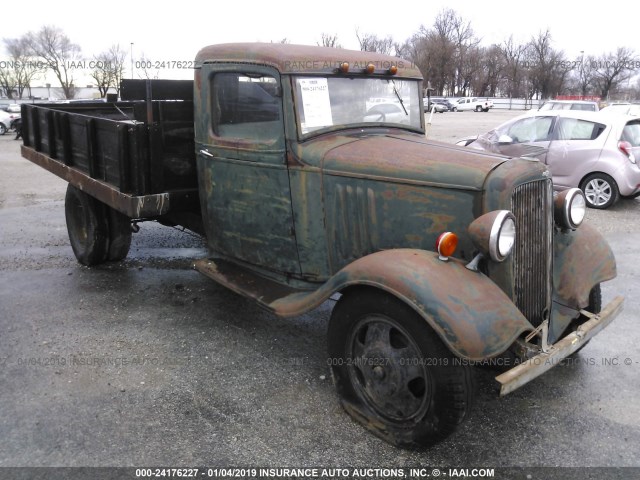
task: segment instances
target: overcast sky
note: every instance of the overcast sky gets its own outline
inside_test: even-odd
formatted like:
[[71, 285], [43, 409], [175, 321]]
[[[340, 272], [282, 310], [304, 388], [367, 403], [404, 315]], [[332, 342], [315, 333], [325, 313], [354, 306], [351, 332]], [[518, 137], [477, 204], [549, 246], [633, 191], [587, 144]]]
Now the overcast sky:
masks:
[[[339, 0], [307, 1], [247, 0], [154, 2], [112, 0], [107, 2], [68, 1], [64, 3], [40, 0], [32, 0], [25, 3], [25, 8], [11, 9], [15, 14], [3, 14], [1, 38], [14, 38], [47, 24], [61, 27], [74, 43], [79, 43], [87, 60], [118, 42], [128, 53], [133, 41], [133, 57], [138, 60], [142, 55], [153, 61], [192, 60], [199, 49], [205, 45], [228, 42], [277, 41], [286, 38], [292, 43], [317, 44], [322, 33], [335, 34], [343, 47], [359, 49], [355, 30], [384, 37], [390, 35], [397, 41], [404, 41], [419, 29], [421, 25], [431, 26], [435, 17], [443, 8], [450, 7], [470, 22], [483, 44], [500, 43], [511, 35], [518, 41], [524, 43], [537, 33], [550, 28], [555, 48], [564, 50], [567, 59], [576, 59], [584, 52], [585, 56], [602, 54], [623, 46], [634, 48], [638, 37], [638, 15], [640, 7], [630, 7], [633, 3], [612, 0], [597, 7], [586, 3], [578, 6], [569, 2], [540, 0], [530, 2], [449, 0], [374, 2]], [[0, 58], [7, 59], [4, 50]]]

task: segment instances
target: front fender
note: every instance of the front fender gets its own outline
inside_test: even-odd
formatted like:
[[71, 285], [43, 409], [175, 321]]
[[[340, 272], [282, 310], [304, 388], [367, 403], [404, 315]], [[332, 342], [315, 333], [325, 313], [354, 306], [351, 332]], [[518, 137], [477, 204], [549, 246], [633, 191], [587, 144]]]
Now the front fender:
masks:
[[602, 282], [614, 278], [617, 274], [615, 258], [610, 246], [599, 232], [587, 224], [584, 224], [574, 232], [556, 234], [554, 239], [555, 249], [553, 278], [555, 297], [556, 301], [568, 307], [578, 309], [585, 308], [589, 302], [589, 294], [592, 288]]
[[371, 286], [390, 293], [406, 302], [428, 323], [456, 356], [472, 360], [481, 360], [503, 353], [521, 333], [534, 329], [505, 293], [483, 274], [466, 269], [463, 263], [457, 260], [441, 261], [435, 253], [416, 249], [395, 249], [378, 252], [361, 258], [344, 267], [318, 290], [310, 294], [299, 292], [282, 298], [271, 304], [271, 308], [282, 314], [285, 310], [291, 313], [305, 311], [313, 304], [317, 305], [333, 293], [355, 285]]
[[599, 232], [585, 224], [575, 231], [555, 234], [554, 249], [555, 253], [553, 274], [554, 300], [549, 328], [549, 342], [556, 342], [564, 333], [573, 320], [580, 315], [579, 311], [589, 305], [589, 295], [593, 287], [604, 281], [612, 279], [616, 276], [616, 265], [614, 256], [608, 244]]

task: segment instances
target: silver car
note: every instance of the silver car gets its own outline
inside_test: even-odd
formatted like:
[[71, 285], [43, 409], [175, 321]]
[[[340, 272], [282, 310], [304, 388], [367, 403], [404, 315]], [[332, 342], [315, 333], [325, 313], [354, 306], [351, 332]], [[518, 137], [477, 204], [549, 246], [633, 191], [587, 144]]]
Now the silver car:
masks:
[[603, 209], [610, 207], [621, 197], [637, 197], [640, 193], [640, 118], [621, 114], [609, 115], [598, 112], [571, 110], [533, 111], [511, 120], [472, 141], [464, 140], [457, 143], [477, 149], [490, 151], [514, 157], [535, 157], [549, 166], [556, 191], [577, 186], [583, 190], [589, 207]]

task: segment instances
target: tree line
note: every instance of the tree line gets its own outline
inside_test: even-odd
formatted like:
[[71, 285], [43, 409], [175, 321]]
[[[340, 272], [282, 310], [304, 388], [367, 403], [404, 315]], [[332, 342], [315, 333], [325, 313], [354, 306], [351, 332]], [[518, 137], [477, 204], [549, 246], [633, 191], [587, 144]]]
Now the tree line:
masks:
[[[453, 9], [447, 8], [439, 12], [430, 27], [423, 26], [405, 42], [397, 42], [391, 37], [379, 37], [374, 34], [362, 34], [356, 30], [356, 34], [361, 50], [393, 55], [412, 61], [420, 70], [433, 95], [462, 97], [467, 96], [545, 99], [561, 95], [597, 96], [603, 99], [619, 100], [623, 99], [640, 99], [640, 83], [637, 78], [640, 68], [640, 58], [632, 48], [621, 46], [613, 52], [570, 58], [561, 50], [554, 46], [551, 33], [548, 29], [532, 36], [528, 42], [518, 43], [511, 36], [499, 44], [484, 46], [474, 31], [471, 22], [466, 20]], [[337, 36], [323, 33], [318, 45], [334, 47], [340, 46]]]
[[[640, 69], [640, 58], [632, 48], [622, 46], [611, 52], [569, 59], [562, 50], [555, 47], [549, 30], [541, 31], [524, 43], [516, 42], [512, 36], [500, 43], [484, 46], [474, 31], [471, 23], [452, 9], [446, 8], [439, 12], [431, 26], [423, 26], [407, 40], [398, 43], [391, 37], [380, 37], [375, 34], [355, 32], [361, 50], [397, 56], [412, 61], [421, 71], [433, 96], [466, 96], [544, 99], [562, 95], [596, 96], [606, 100], [640, 99], [640, 82], [636, 79]], [[10, 98], [22, 98], [29, 95], [33, 81], [50, 73], [57, 79], [66, 99], [75, 97], [74, 72], [79, 62], [86, 66], [80, 47], [71, 41], [61, 29], [53, 26], [45, 26], [35, 32], [30, 32], [17, 39], [2, 39], [9, 57], [7, 61], [0, 61], [0, 93]], [[103, 98], [111, 87], [117, 92], [125, 71], [126, 52], [117, 44], [92, 58], [89, 64], [91, 77]], [[337, 35], [322, 33], [318, 45], [330, 47], [341, 47]], [[144, 68], [143, 74], [149, 78], [149, 73]], [[289, 43], [285, 37], [280, 43]]]
[[90, 76], [98, 89], [102, 98], [106, 96], [107, 91], [113, 87], [118, 93], [120, 82], [123, 78], [126, 53], [119, 45], [113, 45], [107, 50], [93, 57], [89, 62], [82, 56], [80, 45], [72, 42], [62, 29], [54, 26], [43, 26], [39, 31], [27, 33], [19, 38], [2, 40], [9, 59], [0, 61], [0, 93], [11, 99], [17, 98], [22, 99], [25, 95], [29, 97], [33, 81], [50, 73], [55, 77], [61, 87], [65, 99], [75, 98], [76, 90], [73, 74], [81, 67], [90, 66]]

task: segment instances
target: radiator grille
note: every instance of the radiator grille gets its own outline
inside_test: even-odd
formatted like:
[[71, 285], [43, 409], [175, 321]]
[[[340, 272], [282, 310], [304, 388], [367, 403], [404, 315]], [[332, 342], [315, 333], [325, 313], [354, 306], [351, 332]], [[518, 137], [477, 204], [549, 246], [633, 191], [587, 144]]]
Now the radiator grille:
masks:
[[533, 325], [537, 326], [548, 317], [551, 301], [552, 249], [553, 227], [552, 207], [553, 197], [551, 180], [541, 180], [523, 184], [515, 188], [512, 197], [512, 211], [516, 218], [516, 242], [513, 254], [513, 270], [515, 303], [520, 310]]

